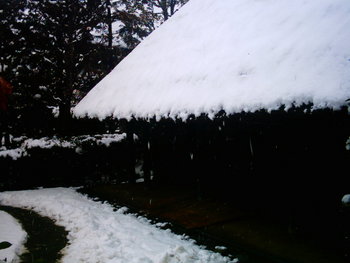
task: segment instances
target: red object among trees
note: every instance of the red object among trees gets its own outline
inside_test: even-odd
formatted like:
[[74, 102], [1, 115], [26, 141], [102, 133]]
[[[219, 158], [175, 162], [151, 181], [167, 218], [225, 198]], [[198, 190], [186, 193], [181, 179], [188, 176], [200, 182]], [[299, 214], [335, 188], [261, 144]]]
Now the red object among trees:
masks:
[[0, 75], [0, 110], [3, 111], [7, 111], [8, 107], [8, 95], [10, 95], [12, 93], [13, 87], [11, 84], [2, 77]]

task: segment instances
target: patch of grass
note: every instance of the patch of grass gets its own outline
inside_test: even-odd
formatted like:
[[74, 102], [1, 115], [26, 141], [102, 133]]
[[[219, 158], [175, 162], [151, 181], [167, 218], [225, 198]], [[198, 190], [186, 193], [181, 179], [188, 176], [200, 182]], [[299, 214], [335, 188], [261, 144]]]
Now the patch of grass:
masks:
[[58, 261], [62, 256], [60, 252], [66, 245], [68, 241], [66, 237], [68, 233], [64, 228], [55, 224], [54, 221], [46, 217], [43, 217], [36, 213], [30, 210], [23, 209], [5, 206], [0, 206], [0, 210], [7, 212], [20, 221], [24, 229], [28, 234], [28, 238], [25, 246], [28, 250], [21, 257], [22, 263], [39, 263], [43, 262], [48, 263], [53, 263]]

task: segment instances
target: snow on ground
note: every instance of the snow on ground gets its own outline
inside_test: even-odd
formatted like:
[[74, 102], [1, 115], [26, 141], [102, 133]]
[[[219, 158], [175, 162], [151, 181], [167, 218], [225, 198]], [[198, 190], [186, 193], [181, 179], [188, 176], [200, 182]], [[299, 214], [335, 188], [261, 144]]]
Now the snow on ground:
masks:
[[350, 6], [350, 0], [288, 0], [270, 1], [248, 0], [221, 1], [213, 0], [191, 0], [144, 40], [108, 75], [90, 91], [74, 109], [75, 115], [105, 118], [112, 115], [117, 118], [146, 117], [173, 117], [187, 118], [189, 114], [207, 113], [211, 117], [221, 109], [229, 113], [258, 110], [264, 108], [268, 110], [278, 109], [281, 105], [296, 106], [311, 102], [315, 108], [327, 107], [336, 109], [345, 104], [350, 95]]
[[173, 234], [169, 229], [160, 229], [145, 218], [126, 213], [126, 208], [116, 209], [106, 203], [94, 201], [78, 193], [74, 189], [62, 188], [54, 188], [52, 189], [44, 189], [24, 191], [6, 192], [0, 193], [0, 204], [32, 209], [43, 216], [47, 216], [55, 220], [58, 225], [64, 226], [68, 232], [69, 245], [65, 248], [62, 262], [67, 263], [89, 262], [112, 263], [219, 263], [238, 262], [205, 249], [186, 237]]
[[13, 244], [9, 248], [0, 250], [0, 262], [3, 261], [11, 263], [19, 262], [19, 256], [24, 250], [24, 244], [27, 237], [27, 233], [23, 230], [21, 226], [17, 221], [17, 220], [7, 213], [3, 211], [0, 211], [0, 243], [5, 241]]

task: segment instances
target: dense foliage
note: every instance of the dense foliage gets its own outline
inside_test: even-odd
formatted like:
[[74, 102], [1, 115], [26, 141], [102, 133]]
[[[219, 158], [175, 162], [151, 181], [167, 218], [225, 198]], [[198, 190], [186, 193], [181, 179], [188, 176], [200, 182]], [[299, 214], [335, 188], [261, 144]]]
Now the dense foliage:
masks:
[[113, 68], [144, 38], [187, 1], [156, 1], [94, 0], [45, 0], [39, 1], [7, 0], [0, 2], [0, 74], [13, 84], [15, 90], [10, 102], [12, 116], [17, 118], [16, 123], [22, 123], [26, 127], [32, 126], [37, 130], [43, 130], [52, 114], [54, 108], [59, 115], [59, 125], [66, 127], [70, 118], [70, 107], [75, 104], [103, 77]]

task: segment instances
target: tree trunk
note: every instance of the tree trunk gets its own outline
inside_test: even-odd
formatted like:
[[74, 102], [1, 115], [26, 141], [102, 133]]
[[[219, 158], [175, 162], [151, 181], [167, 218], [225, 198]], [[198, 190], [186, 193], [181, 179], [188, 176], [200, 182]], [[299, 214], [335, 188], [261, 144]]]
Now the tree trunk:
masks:
[[136, 152], [134, 138], [134, 131], [133, 122], [131, 119], [130, 121], [126, 121], [126, 136], [128, 156], [128, 163], [127, 167], [129, 179], [130, 184], [131, 183], [136, 183], [136, 175], [135, 171], [136, 159]]
[[166, 0], [163, 0], [159, 2], [160, 6], [161, 7], [164, 19], [165, 22], [169, 17], [168, 9], [168, 5]]
[[65, 54], [66, 72], [66, 76], [64, 86], [62, 90], [60, 98], [61, 100], [59, 106], [59, 124], [60, 132], [65, 133], [69, 133], [70, 129], [71, 121], [72, 118], [71, 113], [71, 103], [73, 90], [74, 78], [74, 69], [73, 62], [74, 52], [74, 48], [72, 44], [70, 44], [67, 49]]
[[112, 48], [113, 41], [112, 26], [111, 8], [111, 5], [110, 0], [108, 0], [106, 1], [107, 9], [107, 13], [108, 19], [107, 17], [108, 29], [108, 47], [111, 48]]
[[143, 143], [144, 161], [143, 169], [144, 173], [144, 179], [146, 183], [149, 183], [151, 180], [152, 159], [151, 152], [151, 128], [149, 123], [145, 121], [143, 129], [144, 133]]
[[175, 9], [176, 3], [178, 1], [174, 0], [171, 0], [170, 3], [170, 16], [171, 16], [175, 13]]
[[71, 105], [70, 100], [65, 100], [61, 102], [59, 106], [59, 129], [60, 133], [66, 134], [70, 132], [71, 124], [71, 118], [72, 120], [71, 111]]

